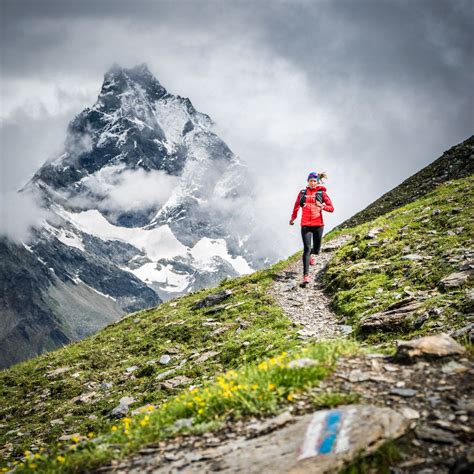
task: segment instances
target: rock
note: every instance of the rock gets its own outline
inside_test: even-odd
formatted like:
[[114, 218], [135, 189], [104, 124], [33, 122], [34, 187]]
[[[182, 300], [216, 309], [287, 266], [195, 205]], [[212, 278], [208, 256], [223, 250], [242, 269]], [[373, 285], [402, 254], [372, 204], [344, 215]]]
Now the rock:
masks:
[[352, 333], [353, 329], [354, 328], [350, 325], [343, 325], [343, 324], [338, 326], [340, 330], [343, 335], [348, 335]]
[[165, 354], [160, 357], [159, 362], [160, 364], [164, 365], [168, 364], [171, 360], [171, 357], [167, 354]]
[[464, 354], [466, 350], [463, 346], [459, 344], [452, 338], [445, 333], [437, 335], [424, 337], [407, 341], [397, 341], [397, 351], [395, 355], [395, 359], [412, 359], [418, 357], [440, 357]]
[[248, 425], [247, 430], [249, 437], [263, 435], [283, 426], [289, 422], [293, 420], [293, 416], [287, 411], [277, 416], [261, 422], [256, 422]]
[[365, 237], [367, 239], [374, 239], [383, 229], [379, 227], [378, 228], [374, 228], [369, 230]]
[[418, 254], [409, 254], [401, 257], [402, 260], [416, 261], [420, 261], [425, 259], [426, 257], [423, 256]]
[[156, 378], [157, 381], [163, 380], [167, 378], [169, 376], [176, 372], [176, 370], [175, 369], [171, 369], [169, 370], [168, 370], [159, 374]]
[[465, 366], [455, 361], [450, 361], [450, 362], [442, 366], [441, 369], [442, 372], [447, 374], [458, 373], [462, 373], [468, 370], [468, 367]]
[[413, 389], [397, 388], [392, 388], [389, 393], [395, 395], [401, 396], [402, 397], [406, 397], [406, 398], [415, 396], [418, 392], [418, 391]]
[[366, 333], [370, 333], [378, 331], [388, 331], [386, 332], [396, 331], [407, 324], [407, 318], [422, 305], [420, 303], [415, 301], [409, 300], [410, 302], [406, 305], [407, 299], [393, 304], [387, 310], [362, 317], [359, 324], [359, 331]]
[[127, 368], [124, 370], [128, 373], [131, 373], [137, 370], [138, 368], [138, 366], [132, 366]]
[[70, 370], [72, 370], [72, 368], [70, 367], [61, 367], [59, 368], [54, 370], [47, 373], [46, 376], [46, 377], [51, 378], [53, 378]]
[[419, 419], [420, 417], [420, 413], [417, 411], [409, 407], [404, 407], [400, 409], [400, 413], [406, 418], [410, 420]]
[[61, 419], [54, 419], [50, 421], [50, 424], [53, 426], [60, 425], [64, 425], [64, 421]]
[[116, 417], [120, 417], [124, 416], [128, 413], [129, 409], [129, 405], [130, 405], [136, 401], [133, 397], [122, 397], [119, 402], [119, 406], [118, 404], [111, 412], [111, 416]]
[[339, 472], [342, 468], [359, 457], [361, 453], [370, 454], [376, 450], [383, 444], [404, 434], [410, 422], [393, 410], [369, 405], [350, 405], [331, 410], [323, 410], [294, 419], [279, 429], [255, 438], [234, 442], [233, 449], [226, 453], [226, 464], [232, 467], [232, 472], [247, 472], [307, 474], [312, 473], [322, 474]]
[[466, 271], [456, 272], [451, 274], [439, 281], [439, 285], [444, 289], [457, 288], [465, 284], [472, 272], [468, 270], [464, 270]]
[[418, 438], [426, 441], [430, 441], [438, 443], [447, 444], [456, 444], [458, 441], [456, 437], [450, 432], [440, 429], [429, 427], [423, 427], [416, 430], [416, 434]]
[[291, 361], [286, 365], [290, 368], [299, 368], [311, 366], [318, 364], [315, 360], [307, 358], [302, 358], [300, 359], [296, 359]]
[[176, 387], [189, 384], [191, 381], [191, 379], [183, 375], [179, 375], [175, 377], [162, 382], [158, 385], [162, 388], [170, 390], [177, 388]]
[[173, 426], [177, 429], [190, 428], [192, 427], [193, 423], [193, 418], [183, 418], [175, 421]]
[[361, 382], [366, 381], [370, 379], [370, 374], [365, 373], [358, 369], [355, 369], [351, 371], [344, 377], [352, 383]]
[[467, 338], [468, 342], [474, 342], [474, 323], [471, 323], [459, 329], [453, 331], [449, 334], [454, 338], [458, 338], [460, 339]]
[[425, 322], [429, 319], [429, 315], [426, 311], [417, 317], [415, 319], [412, 324], [412, 325], [414, 329], [418, 329], [422, 327]]
[[231, 296], [234, 293], [230, 290], [226, 289], [210, 295], [195, 303], [191, 308], [191, 309], [195, 310], [200, 309], [204, 307], [209, 307], [220, 303]]
[[206, 352], [201, 354], [195, 361], [195, 363], [200, 364], [215, 356], [219, 354], [221, 352], [213, 351], [208, 351]]
[[91, 391], [82, 394], [78, 396], [71, 399], [71, 402], [78, 404], [82, 403], [87, 404], [92, 403], [97, 394], [95, 391]]

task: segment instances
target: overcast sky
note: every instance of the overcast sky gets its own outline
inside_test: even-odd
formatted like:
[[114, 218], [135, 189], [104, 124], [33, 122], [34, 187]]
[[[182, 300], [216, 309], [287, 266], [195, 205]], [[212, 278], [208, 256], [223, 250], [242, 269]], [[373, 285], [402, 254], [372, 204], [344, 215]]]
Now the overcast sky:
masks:
[[[329, 172], [328, 189], [337, 211], [326, 219], [328, 228], [342, 221], [473, 133], [473, 0], [252, 0], [135, 1], [111, 0], [1, 0], [1, 117], [0, 121], [2, 194], [20, 187], [45, 160], [60, 152], [69, 119], [95, 102], [106, 70], [115, 62], [128, 68], [144, 61], [169, 92], [189, 97], [199, 111], [209, 114], [216, 123], [216, 131], [250, 167], [268, 198], [267, 209], [279, 230], [285, 227], [295, 198], [311, 169]], [[298, 246], [297, 228], [286, 228]]]

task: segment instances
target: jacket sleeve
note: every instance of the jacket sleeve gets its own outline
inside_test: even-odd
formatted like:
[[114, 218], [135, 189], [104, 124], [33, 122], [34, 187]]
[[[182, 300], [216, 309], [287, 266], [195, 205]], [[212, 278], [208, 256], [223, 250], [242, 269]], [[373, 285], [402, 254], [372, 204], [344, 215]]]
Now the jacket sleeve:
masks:
[[327, 193], [324, 192], [323, 195], [324, 206], [323, 206], [322, 210], [329, 212], [333, 212], [334, 210], [334, 208], [331, 200], [327, 194]]
[[300, 205], [301, 190], [298, 194], [297, 198], [294, 205], [293, 211], [291, 216], [291, 220], [294, 221], [296, 219]]

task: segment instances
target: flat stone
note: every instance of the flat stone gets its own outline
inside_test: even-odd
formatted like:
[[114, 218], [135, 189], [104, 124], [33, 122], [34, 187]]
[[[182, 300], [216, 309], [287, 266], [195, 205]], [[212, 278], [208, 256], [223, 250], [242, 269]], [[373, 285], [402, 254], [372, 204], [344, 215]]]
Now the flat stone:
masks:
[[439, 283], [441, 287], [446, 289], [455, 288], [459, 287], [465, 284], [472, 272], [468, 270], [464, 271], [458, 272], [453, 273], [442, 279]]
[[179, 386], [186, 385], [190, 383], [191, 379], [183, 375], [179, 375], [175, 377], [167, 380], [160, 383], [160, 387], [167, 389], [173, 389]]
[[398, 388], [394, 388], [390, 390], [390, 394], [397, 395], [403, 397], [411, 397], [415, 396], [418, 392], [419, 391], [412, 389]]
[[453, 360], [446, 364], [441, 367], [441, 371], [444, 373], [448, 374], [457, 373], [462, 373], [468, 370], [468, 367], [465, 366]]
[[369, 380], [372, 376], [369, 374], [365, 373], [358, 369], [353, 370], [347, 374], [346, 378], [352, 383], [361, 382]]
[[59, 368], [54, 370], [47, 373], [46, 376], [46, 377], [51, 378], [53, 378], [66, 372], [71, 370], [71, 367], [61, 367]]
[[428, 427], [423, 427], [416, 430], [416, 434], [418, 438], [426, 441], [430, 441], [443, 444], [455, 444], [459, 441], [457, 439], [451, 432], [440, 429]]
[[257, 422], [250, 424], [247, 428], [250, 437], [255, 436], [259, 436], [270, 432], [274, 430], [283, 426], [289, 422], [293, 420], [293, 416], [289, 412], [285, 412], [275, 417], [261, 422]]
[[[258, 473], [324, 474], [338, 472], [362, 454], [366, 455], [372, 453], [389, 440], [395, 439], [403, 435], [409, 427], [410, 422], [397, 412], [389, 408], [382, 408], [369, 405], [349, 405], [330, 410], [323, 410], [307, 415], [291, 419], [289, 415], [281, 415], [281, 421], [285, 425], [266, 434], [246, 439], [236, 439], [225, 453], [224, 465], [220, 469], [227, 472]], [[199, 470], [190, 470], [190, 472], [212, 472], [211, 464], [199, 465]], [[168, 465], [153, 472], [169, 472]], [[217, 452], [224, 447], [219, 446], [213, 451]]]
[[420, 413], [417, 411], [409, 407], [404, 407], [399, 410], [402, 415], [406, 418], [410, 420], [419, 419], [420, 417]]
[[413, 359], [413, 358], [426, 356], [431, 357], [441, 357], [455, 355], [460, 355], [465, 353], [466, 349], [445, 333], [437, 335], [424, 337], [407, 341], [397, 341], [397, 352], [395, 356], [396, 359]]
[[163, 380], [170, 376], [171, 375], [177, 371], [175, 369], [171, 369], [159, 374], [156, 378], [157, 381]]
[[132, 397], [122, 397], [119, 402], [119, 406], [118, 404], [111, 412], [111, 416], [115, 417], [119, 417], [124, 416], [128, 413], [129, 409], [129, 405], [135, 402], [135, 399]]
[[191, 309], [196, 310], [205, 307], [209, 307], [220, 303], [231, 296], [234, 293], [230, 290], [227, 289], [210, 295], [197, 302], [193, 305]]
[[165, 354], [160, 357], [159, 362], [160, 364], [164, 365], [168, 364], [171, 360], [171, 357], [167, 354]]
[[208, 351], [206, 352], [201, 354], [195, 361], [197, 364], [200, 364], [208, 360], [209, 359], [214, 357], [220, 353], [216, 351]]

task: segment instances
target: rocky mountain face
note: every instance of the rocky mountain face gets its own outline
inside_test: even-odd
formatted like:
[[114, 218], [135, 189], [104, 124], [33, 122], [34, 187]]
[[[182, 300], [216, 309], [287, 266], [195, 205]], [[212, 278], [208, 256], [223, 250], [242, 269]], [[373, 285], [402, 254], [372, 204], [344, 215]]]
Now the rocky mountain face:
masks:
[[157, 305], [164, 300], [219, 283], [223, 278], [248, 273], [268, 262], [272, 256], [260, 257], [252, 244], [254, 238], [250, 206], [252, 185], [244, 164], [212, 130], [213, 123], [210, 117], [196, 110], [189, 99], [169, 93], [143, 64], [127, 70], [115, 65], [106, 74], [96, 103], [79, 114], [69, 124], [62, 154], [44, 164], [20, 192], [33, 193], [50, 214], [28, 243], [16, 243], [3, 239], [0, 243], [0, 275], [5, 287], [0, 297], [2, 325], [0, 332], [0, 367], [5, 367], [34, 355], [87, 336], [125, 313]]
[[337, 229], [349, 228], [371, 220], [388, 212], [396, 208], [412, 202], [432, 190], [438, 185], [449, 180], [457, 179], [469, 176], [474, 173], [474, 135], [464, 141], [456, 145], [444, 152], [442, 156], [429, 165], [407, 179], [398, 186], [383, 195], [364, 209], [339, 225]]

